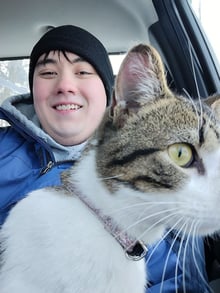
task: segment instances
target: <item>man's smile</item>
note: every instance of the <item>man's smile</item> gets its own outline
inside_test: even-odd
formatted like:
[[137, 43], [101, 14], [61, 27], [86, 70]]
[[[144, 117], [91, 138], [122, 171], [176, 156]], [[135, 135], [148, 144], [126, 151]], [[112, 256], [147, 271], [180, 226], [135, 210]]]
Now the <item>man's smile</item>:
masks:
[[55, 108], [55, 109], [60, 111], [73, 110], [77, 110], [81, 108], [81, 107], [80, 105], [72, 104], [58, 104], [60, 105], [56, 105]]

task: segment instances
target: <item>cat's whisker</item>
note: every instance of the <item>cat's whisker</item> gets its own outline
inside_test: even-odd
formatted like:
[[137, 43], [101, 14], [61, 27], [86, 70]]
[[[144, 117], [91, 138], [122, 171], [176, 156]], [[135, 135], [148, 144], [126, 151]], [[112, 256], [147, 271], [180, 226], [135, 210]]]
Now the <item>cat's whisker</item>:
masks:
[[[172, 213], [162, 218], [156, 222], [152, 225], [140, 235], [139, 236], [138, 238], [141, 239], [143, 237], [144, 237], [145, 234], [150, 231], [156, 226], [159, 224], [163, 223], [166, 227], [166, 225], [168, 226], [169, 221], [164, 221], [167, 219], [170, 220], [170, 219], [172, 216], [176, 216], [178, 214], [176, 213]], [[176, 225], [178, 225], [177, 223]]]
[[201, 97], [199, 90], [198, 84], [195, 71], [194, 59], [192, 55], [192, 46], [190, 40], [188, 40], [188, 45], [190, 57], [191, 65], [193, 73], [194, 81], [196, 89], [197, 96], [199, 101], [200, 111], [200, 127], [198, 128], [202, 127], [203, 121], [203, 108], [202, 104]]
[[147, 266], [151, 258], [161, 243], [175, 228], [179, 223], [180, 221], [181, 223], [182, 219], [181, 217], [175, 224], [176, 225], [171, 226], [173, 227], [166, 230], [168, 231], [164, 234], [163, 235], [160, 239], [156, 244], [148, 257], [146, 262]]
[[122, 174], [118, 174], [118, 175], [106, 177], [99, 178], [100, 181], [111, 180], [112, 179], [119, 178], [124, 175]]
[[214, 114], [212, 110], [209, 116], [209, 119], [207, 120], [206, 125], [204, 130], [204, 134], [205, 136], [208, 131], [210, 127], [212, 119], [214, 116]]
[[183, 90], [185, 94], [190, 101], [195, 111], [198, 123], [198, 132], [197, 132], [199, 136], [200, 130], [200, 123], [201, 125], [200, 117], [197, 107], [195, 103], [195, 102], [190, 95], [186, 90], [184, 87]]
[[[175, 213], [170, 213], [167, 215], [161, 218], [155, 222], [150, 226], [141, 234], [137, 237], [140, 241], [144, 236], [145, 234], [153, 229], [153, 228], [162, 223], [166, 226], [166, 223], [168, 223], [171, 217], [177, 215], [178, 209], [172, 209], [168, 210], [167, 208], [167, 210], [156, 213], [153, 214], [140, 220], [135, 222], [131, 225], [126, 228], [127, 229], [122, 230], [119, 234], [120, 236], [120, 234], [128, 231], [135, 226], [136, 226], [141, 223], [148, 219], [149, 219], [155, 216], [156, 215], [160, 215], [167, 212], [175, 211]], [[168, 221], [165, 221], [166, 220]]]
[[[156, 202], [150, 201], [152, 202], [143, 202], [127, 205], [113, 210], [113, 211], [107, 214], [110, 216], [115, 215], [117, 213], [125, 211], [129, 209], [133, 210], [135, 208], [141, 208], [145, 206], [146, 207], [144, 211], [146, 211], [146, 208], [150, 209], [155, 206], [162, 205], [167, 205], [167, 202], [163, 201], [159, 202], [155, 201]], [[174, 202], [169, 202], [169, 205], [172, 206], [172, 205], [176, 206], [176, 202], [172, 201]]]
[[[183, 292], [186, 293], [186, 265], [187, 253], [187, 249], [189, 245], [189, 241], [191, 237], [190, 235], [192, 235], [192, 231], [194, 224], [194, 222], [192, 222], [190, 226], [190, 228], [187, 233], [186, 228], [183, 235], [181, 241], [178, 254], [179, 254], [179, 258], [180, 258], [182, 247], [185, 240], [185, 244], [183, 254], [182, 260], [183, 266]], [[178, 273], [176, 267], [176, 274]]]
[[[183, 274], [182, 272], [183, 278], [182, 282], [183, 286], [183, 292], [186, 293], [186, 288], [185, 283], [186, 285], [185, 278], [185, 261], [183, 256], [182, 261], [181, 260], [181, 254], [184, 243], [186, 235], [188, 235], [186, 231], [188, 227], [188, 221], [186, 219], [183, 225], [180, 230], [176, 233], [176, 236], [172, 244], [172, 248], [174, 246], [175, 242], [179, 243], [179, 244], [176, 261], [175, 270], [175, 275], [174, 273], [175, 279], [175, 289], [176, 293], [178, 292], [178, 277], [179, 273], [178, 268], [179, 270], [179, 264], [182, 263], [183, 269], [182, 267]], [[170, 250], [172, 249], [171, 247]]]
[[[195, 224], [194, 227], [192, 245], [192, 254], [194, 263], [200, 277], [203, 282], [208, 285], [207, 281], [204, 276], [203, 272], [201, 272], [201, 270], [198, 264], [198, 256], [200, 257], [200, 261], [205, 262], [204, 258], [201, 254], [199, 247], [198, 239], [197, 235], [199, 234], [197, 232], [199, 224], [198, 222], [196, 226]], [[197, 256], [195, 250], [197, 247]], [[211, 292], [213, 292], [212, 290]], [[210, 289], [211, 291], [211, 288]]]
[[[154, 222], [154, 223], [153, 227], [159, 224], [159, 223], [163, 223], [164, 219], [169, 218], [171, 218], [172, 215], [176, 215], [178, 210], [177, 208], [171, 208], [173, 209], [168, 209], [161, 211], [153, 213], [133, 223], [126, 228], [126, 232], [127, 231], [141, 223], [147, 220], [155, 217], [156, 216], [164, 214], [167, 214], [167, 212], [169, 212], [168, 215], [167, 215], [164, 217], [159, 219], [158, 221]], [[176, 212], [174, 213], [169, 213], [173, 211], [174, 211]]]
[[[182, 227], [179, 228], [178, 231], [175, 236], [168, 252], [166, 258], [163, 269], [163, 271], [161, 279], [160, 293], [164, 292], [163, 291], [163, 285], [165, 278], [166, 271], [169, 263], [169, 259], [171, 254], [173, 250], [173, 247], [176, 241], [181, 233], [181, 232], [183, 228], [183, 227], [187, 224], [183, 223]], [[175, 227], [173, 226], [171, 231], [174, 230]], [[175, 288], [179, 288], [176, 286], [175, 284]], [[175, 275], [176, 277], [176, 273], [175, 271]], [[179, 220], [182, 221], [182, 219]]]
[[[186, 275], [187, 267], [186, 269], [187, 259], [187, 254], [189, 250], [192, 251], [193, 261], [195, 265], [196, 270], [197, 270], [200, 277], [201, 277], [202, 281], [208, 285], [207, 281], [206, 281], [202, 272], [198, 265], [198, 255], [200, 254], [201, 259], [200, 261], [204, 260], [201, 254], [200, 253], [199, 244], [194, 242], [197, 240], [198, 242], [197, 232], [199, 224], [199, 222], [195, 220], [191, 223], [190, 228], [187, 225], [183, 234], [182, 235], [181, 240], [179, 246], [179, 250], [177, 258], [176, 269], [175, 276], [178, 276], [178, 263], [180, 262], [181, 258], [181, 254], [183, 253], [182, 259], [181, 263], [182, 263], [183, 282], [182, 280], [183, 287], [183, 292], [185, 293], [187, 292], [186, 285], [186, 278], [185, 280]], [[175, 281], [176, 283], [176, 289], [177, 287], [177, 277]], [[197, 254], [196, 256], [195, 249], [198, 248], [197, 250]], [[185, 241], [185, 245], [183, 246], [184, 241]], [[182, 253], [182, 249], [184, 249], [184, 250]], [[187, 232], [186, 230], [187, 227]]]

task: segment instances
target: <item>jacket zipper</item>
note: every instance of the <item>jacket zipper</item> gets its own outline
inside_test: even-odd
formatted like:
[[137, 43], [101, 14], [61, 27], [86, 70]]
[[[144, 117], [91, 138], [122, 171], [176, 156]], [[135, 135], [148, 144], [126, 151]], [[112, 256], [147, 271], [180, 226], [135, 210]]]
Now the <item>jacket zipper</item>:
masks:
[[[24, 133], [26, 137], [28, 136], [32, 138], [33, 140], [37, 142], [47, 151], [50, 156], [50, 158], [55, 160], [54, 157], [54, 156], [51, 150], [48, 146], [44, 141], [44, 140], [39, 138], [34, 135], [29, 131], [26, 130], [21, 123], [20, 123], [10, 114], [8, 112], [1, 108], [0, 110], [0, 114], [2, 114], [6, 116], [7, 119], [5, 119], [5, 117], [1, 117], [6, 121], [10, 123], [8, 124], [12, 124], [15, 129], [24, 136]], [[57, 162], [50, 160], [45, 167], [42, 168], [40, 172], [40, 176], [45, 174], [51, 170], [55, 165], [58, 165], [69, 162], [73, 163], [75, 161], [73, 160], [69, 160]]]
[[49, 172], [54, 166], [57, 166], [65, 163], [69, 163], [73, 164], [74, 162], [74, 160], [67, 160], [65, 161], [58, 161], [60, 162], [49, 161], [46, 166], [42, 168], [40, 172], [40, 176], [45, 174]]
[[55, 163], [53, 161], [49, 161], [46, 166], [47, 167], [42, 168], [40, 172], [40, 175], [44, 175], [45, 174], [50, 170], [51, 170]]

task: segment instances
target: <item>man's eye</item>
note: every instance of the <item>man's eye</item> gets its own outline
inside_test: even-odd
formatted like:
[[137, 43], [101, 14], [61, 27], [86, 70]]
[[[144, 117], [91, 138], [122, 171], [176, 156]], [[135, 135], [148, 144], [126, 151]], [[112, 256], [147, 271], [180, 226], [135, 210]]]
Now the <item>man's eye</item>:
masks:
[[80, 71], [75, 74], [80, 75], [91, 75], [92, 73], [93, 72], [84, 71]]
[[48, 71], [40, 73], [40, 75], [45, 76], [51, 76], [56, 75], [56, 72], [52, 71]]

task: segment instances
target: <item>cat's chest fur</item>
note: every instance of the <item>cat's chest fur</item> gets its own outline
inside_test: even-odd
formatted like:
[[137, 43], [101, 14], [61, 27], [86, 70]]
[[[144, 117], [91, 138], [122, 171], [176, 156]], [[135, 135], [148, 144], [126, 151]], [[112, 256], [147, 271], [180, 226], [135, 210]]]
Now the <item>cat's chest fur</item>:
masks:
[[[104, 229], [102, 224], [85, 206], [82, 202], [75, 197], [68, 196], [64, 193], [49, 189], [44, 191], [37, 191], [21, 202], [17, 206], [12, 212], [4, 228], [3, 236], [11, 235], [7, 245], [10, 246], [10, 255], [7, 260], [7, 264], [4, 268], [5, 272], [8, 270], [7, 276], [3, 281], [0, 277], [1, 288], [5, 288], [2, 293], [22, 292], [23, 293], [51, 293], [94, 292], [125, 293], [129, 292], [138, 293], [144, 292], [144, 288], [146, 281], [144, 260], [136, 262], [128, 259], [117, 241]], [[10, 272], [11, 267], [16, 269]]]

